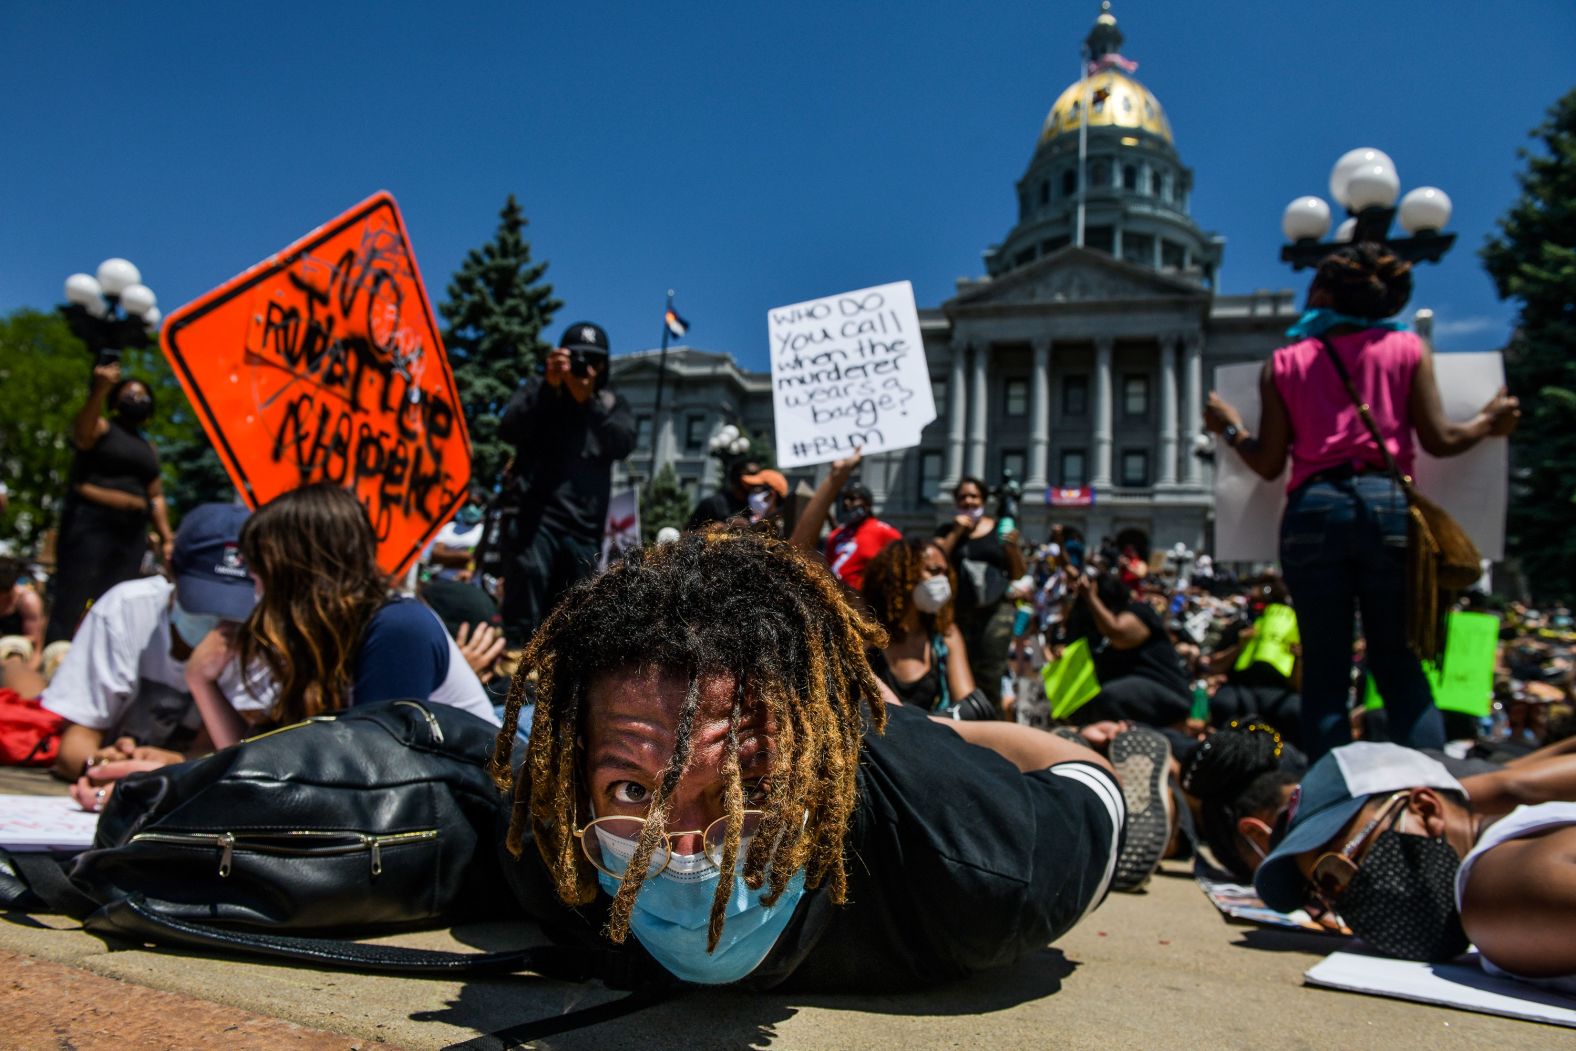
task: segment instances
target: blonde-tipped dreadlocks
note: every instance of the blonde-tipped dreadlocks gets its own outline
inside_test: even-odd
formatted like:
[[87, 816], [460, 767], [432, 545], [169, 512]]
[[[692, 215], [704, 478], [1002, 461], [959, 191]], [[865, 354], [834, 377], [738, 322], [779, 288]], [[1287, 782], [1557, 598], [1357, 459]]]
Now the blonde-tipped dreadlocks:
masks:
[[[762, 821], [743, 859], [745, 885], [758, 890], [771, 877], [763, 902], [774, 904], [798, 869], [805, 868], [807, 887], [829, 880], [832, 901], [843, 903], [847, 889], [842, 847], [855, 802], [855, 779], [865, 717], [876, 731], [885, 727], [885, 711], [864, 651], [886, 645], [885, 631], [852, 607], [826, 569], [781, 540], [758, 533], [714, 531], [632, 553], [605, 573], [580, 584], [564, 597], [532, 638], [511, 687], [491, 770], [501, 789], [516, 789], [507, 846], [518, 859], [528, 823], [562, 900], [572, 906], [593, 901], [598, 886], [573, 837], [579, 796], [577, 743], [583, 736], [585, 690], [601, 676], [652, 668], [683, 675], [690, 685], [678, 716], [676, 749], [653, 795], [645, 826], [610, 912], [607, 935], [622, 943], [636, 895], [666, 826], [672, 795], [688, 764], [702, 678], [722, 676], [734, 684], [724, 758], [727, 831], [718, 886], [711, 909], [708, 950], [718, 944], [739, 853], [744, 805], [739, 759], [739, 729], [747, 708], [761, 704], [776, 723]], [[512, 787], [510, 757], [528, 675], [535, 672], [536, 711], [522, 780]]]

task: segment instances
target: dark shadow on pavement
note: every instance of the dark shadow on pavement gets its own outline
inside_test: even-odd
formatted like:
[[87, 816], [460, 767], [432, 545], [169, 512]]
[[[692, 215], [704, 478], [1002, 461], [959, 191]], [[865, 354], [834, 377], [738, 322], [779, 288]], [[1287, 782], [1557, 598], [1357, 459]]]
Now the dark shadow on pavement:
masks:
[[1354, 939], [1327, 934], [1261, 927], [1254, 927], [1242, 931], [1242, 937], [1232, 944], [1258, 950], [1276, 952], [1297, 952], [1320, 956], [1347, 949]]
[[468, 981], [460, 995], [443, 1010], [413, 1014], [412, 1021], [441, 1021], [486, 1034], [450, 1047], [467, 1051], [489, 1051], [526, 1046], [536, 1040], [557, 1051], [587, 1051], [614, 1046], [634, 1046], [646, 1051], [705, 1051], [712, 1048], [765, 1048], [777, 1041], [777, 1026], [803, 1008], [908, 1016], [978, 1015], [1003, 1011], [1056, 993], [1077, 965], [1051, 947], [1004, 968], [945, 985], [908, 993], [873, 995], [762, 993], [742, 990], [689, 988], [644, 996], [610, 990], [598, 983], [571, 984], [527, 977]]

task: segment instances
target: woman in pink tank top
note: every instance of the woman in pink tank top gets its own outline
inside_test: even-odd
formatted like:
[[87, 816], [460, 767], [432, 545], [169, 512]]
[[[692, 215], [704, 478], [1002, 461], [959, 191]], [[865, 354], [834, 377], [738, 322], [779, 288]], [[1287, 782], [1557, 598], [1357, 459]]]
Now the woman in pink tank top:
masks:
[[1411, 265], [1374, 242], [1343, 247], [1322, 261], [1310, 285], [1306, 314], [1287, 334], [1297, 341], [1276, 350], [1260, 374], [1261, 414], [1257, 433], [1250, 432], [1238, 411], [1212, 391], [1205, 412], [1205, 427], [1221, 436], [1259, 476], [1275, 480], [1291, 461], [1287, 504], [1281, 524], [1280, 561], [1297, 612], [1303, 650], [1302, 741], [1311, 761], [1351, 739], [1348, 706], [1355, 610], [1361, 609], [1369, 672], [1385, 700], [1391, 740], [1415, 748], [1444, 746], [1444, 728], [1426, 679], [1405, 638], [1407, 510], [1405, 496], [1386, 470], [1385, 458], [1355, 408], [1332, 355], [1338, 359], [1367, 405], [1391, 455], [1406, 474], [1412, 471], [1415, 441], [1433, 457], [1461, 454], [1485, 437], [1509, 435], [1519, 415], [1517, 401], [1502, 388], [1472, 420], [1457, 424], [1444, 417], [1429, 346], [1393, 318], [1411, 297]]

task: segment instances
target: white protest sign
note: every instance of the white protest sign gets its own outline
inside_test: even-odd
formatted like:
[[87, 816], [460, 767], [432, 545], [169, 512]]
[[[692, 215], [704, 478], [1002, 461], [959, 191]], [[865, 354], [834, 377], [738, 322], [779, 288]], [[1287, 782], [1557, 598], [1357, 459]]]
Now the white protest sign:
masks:
[[600, 567], [604, 569], [613, 561], [620, 557], [624, 551], [641, 546], [638, 492], [634, 487], [615, 491], [610, 497], [604, 531], [600, 560]]
[[781, 467], [790, 468], [818, 464], [846, 457], [859, 447], [865, 455], [917, 446], [922, 428], [937, 418], [911, 283], [902, 281], [776, 308], [768, 312], [777, 458]]
[[[1505, 517], [1508, 495], [1508, 441], [1490, 437], [1462, 455], [1442, 460], [1416, 450], [1415, 478], [1418, 489], [1448, 511], [1476, 543], [1484, 557], [1498, 561], [1504, 557]], [[1289, 469], [1274, 481], [1265, 481], [1249, 470], [1236, 453], [1217, 439], [1215, 483], [1215, 557], [1233, 561], [1275, 561], [1278, 557], [1278, 533]], [[1434, 354], [1433, 362], [1446, 418], [1454, 420], [1470, 419], [1504, 382], [1503, 361], [1499, 352]], [[1257, 430], [1260, 411], [1259, 390], [1260, 362], [1218, 367], [1213, 387], [1241, 412], [1251, 431]]]

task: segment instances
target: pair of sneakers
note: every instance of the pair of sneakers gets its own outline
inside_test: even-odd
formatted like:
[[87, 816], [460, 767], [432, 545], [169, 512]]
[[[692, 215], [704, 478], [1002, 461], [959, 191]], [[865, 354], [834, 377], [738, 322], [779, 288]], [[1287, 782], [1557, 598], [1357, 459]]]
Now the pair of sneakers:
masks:
[[[1133, 726], [1112, 736], [1107, 749], [1107, 756], [1115, 771], [1123, 793], [1127, 815], [1112, 882], [1112, 890], [1135, 891], [1143, 887], [1157, 868], [1171, 838], [1175, 819], [1175, 802], [1168, 783], [1171, 748], [1165, 735], [1147, 727]], [[1051, 732], [1079, 743], [1088, 744], [1073, 728], [1061, 727]]]

